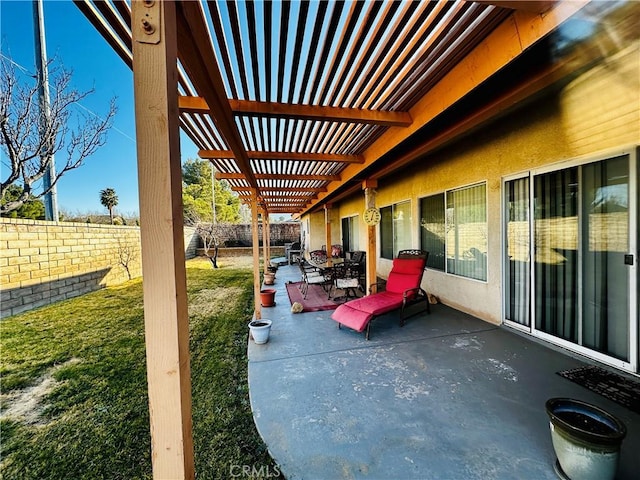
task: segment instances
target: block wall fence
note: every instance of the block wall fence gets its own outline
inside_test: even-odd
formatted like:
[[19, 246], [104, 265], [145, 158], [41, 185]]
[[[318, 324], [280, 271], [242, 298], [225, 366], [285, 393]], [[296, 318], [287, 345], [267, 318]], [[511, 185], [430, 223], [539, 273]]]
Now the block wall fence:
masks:
[[[0, 318], [12, 315], [122, 282], [141, 276], [140, 227], [41, 221], [7, 218], [0, 218]], [[195, 257], [198, 239], [193, 228], [185, 228], [185, 251], [187, 258]]]

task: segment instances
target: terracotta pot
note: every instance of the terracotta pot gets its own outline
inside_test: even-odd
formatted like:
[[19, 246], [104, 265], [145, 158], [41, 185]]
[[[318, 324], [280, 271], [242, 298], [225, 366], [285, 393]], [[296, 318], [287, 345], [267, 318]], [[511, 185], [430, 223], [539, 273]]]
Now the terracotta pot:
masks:
[[261, 306], [266, 307], [271, 307], [275, 306], [275, 302], [274, 299], [276, 291], [275, 289], [264, 289], [260, 291]]
[[264, 273], [264, 284], [269, 285], [273, 285], [275, 281], [275, 274], [266, 272], [268, 273]]

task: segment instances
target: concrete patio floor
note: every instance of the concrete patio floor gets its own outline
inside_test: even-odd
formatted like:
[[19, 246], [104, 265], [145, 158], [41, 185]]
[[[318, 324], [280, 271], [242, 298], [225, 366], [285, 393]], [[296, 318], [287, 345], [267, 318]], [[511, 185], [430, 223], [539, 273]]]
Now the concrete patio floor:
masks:
[[584, 365], [585, 359], [538, 342], [504, 327], [497, 327], [442, 305], [432, 306], [432, 314], [412, 316], [401, 329], [396, 316], [388, 315], [375, 321], [369, 342], [362, 335], [347, 329], [338, 330], [336, 323], [329, 318], [331, 311], [292, 314], [284, 282], [300, 280], [296, 266], [282, 266], [276, 274], [276, 307], [263, 309], [263, 317], [274, 321], [269, 342], [263, 346], [249, 342], [249, 380], [251, 403], [257, 428], [287, 479], [297, 479], [523, 479], [555, 479], [554, 456], [544, 404], [550, 397], [570, 397], [596, 404], [621, 419], [629, 431], [623, 443], [618, 479], [640, 478], [640, 415], [561, 377], [555, 372]]

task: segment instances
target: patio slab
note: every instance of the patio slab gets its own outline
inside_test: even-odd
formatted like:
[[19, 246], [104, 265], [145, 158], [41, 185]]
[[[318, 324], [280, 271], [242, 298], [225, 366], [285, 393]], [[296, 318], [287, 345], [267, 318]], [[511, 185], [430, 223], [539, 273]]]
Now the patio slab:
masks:
[[274, 320], [270, 339], [266, 345], [249, 344], [249, 381], [251, 402], [257, 428], [287, 479], [555, 479], [553, 452], [544, 404], [549, 397], [563, 396], [577, 398], [600, 406], [622, 419], [629, 431], [622, 448], [618, 479], [636, 478], [640, 466], [640, 415], [561, 377], [555, 372], [584, 365], [583, 359], [441, 305], [432, 306], [432, 314], [412, 316], [401, 329], [394, 314], [382, 317], [373, 324], [370, 342], [351, 330], [339, 329], [329, 317], [332, 311], [291, 314], [284, 282], [299, 280], [297, 268], [289, 266], [278, 269], [276, 307], [263, 309], [263, 318]]

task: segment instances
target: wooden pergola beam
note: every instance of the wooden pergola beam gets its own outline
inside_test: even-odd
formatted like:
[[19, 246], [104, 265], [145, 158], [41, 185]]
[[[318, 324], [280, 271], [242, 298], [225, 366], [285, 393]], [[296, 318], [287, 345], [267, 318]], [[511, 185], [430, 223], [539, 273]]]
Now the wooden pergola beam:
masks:
[[479, 3], [496, 6], [498, 7], [531, 12], [539, 14], [546, 12], [556, 4], [559, 0], [473, 0]]
[[[316, 193], [325, 192], [327, 188], [323, 187], [314, 188], [294, 187], [261, 187], [261, 191], [264, 195], [268, 192], [278, 192], [305, 193], [303, 192]], [[237, 192], [248, 192], [250, 188], [246, 187], [231, 187], [230, 190]]]
[[[335, 181], [340, 181], [341, 175], [296, 175], [274, 174], [256, 174], [254, 179], [261, 180], [288, 180], [311, 181], [326, 181], [330, 182]], [[216, 172], [215, 177], [218, 180], [246, 180], [244, 174], [240, 173], [232, 173]]]
[[177, 2], [179, 42], [179, 53], [182, 64], [197, 91], [204, 95], [204, 99], [210, 108], [218, 130], [224, 138], [233, 153], [238, 166], [251, 186], [257, 189], [257, 182], [252, 170], [226, 94], [223, 79], [211, 44], [209, 32], [200, 2]]
[[[411, 125], [412, 121], [410, 114], [406, 112], [386, 111], [320, 106], [302, 105], [272, 102], [262, 102], [245, 100], [229, 99], [230, 107], [235, 115], [247, 115], [263, 117], [293, 118], [297, 119], [381, 125], [388, 126], [405, 127]], [[206, 114], [211, 110], [205, 98], [199, 97], [179, 96], [179, 105], [182, 112]]]
[[[357, 155], [326, 154], [316, 153], [288, 152], [248, 151], [246, 151], [247, 155], [250, 159], [265, 160], [279, 160], [328, 162], [353, 163], [364, 163], [364, 157]], [[235, 158], [233, 152], [226, 150], [198, 150], [198, 156], [203, 159], [231, 159]]]

